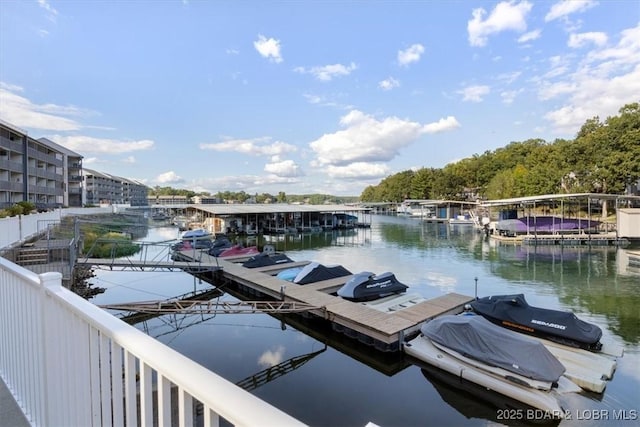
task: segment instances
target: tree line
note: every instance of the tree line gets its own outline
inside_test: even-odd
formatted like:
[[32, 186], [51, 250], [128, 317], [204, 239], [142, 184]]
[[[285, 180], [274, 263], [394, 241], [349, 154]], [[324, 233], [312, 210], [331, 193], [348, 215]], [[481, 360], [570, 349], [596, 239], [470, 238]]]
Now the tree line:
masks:
[[541, 139], [531, 139], [521, 142], [512, 142], [505, 147], [475, 155], [447, 165], [442, 168], [422, 168], [418, 170], [406, 170], [387, 177], [377, 185], [365, 188], [359, 199], [365, 202], [400, 202], [406, 199], [441, 199], [454, 200], [497, 199], [548, 194], [583, 192], [617, 194], [623, 193], [629, 185], [637, 182], [640, 178], [640, 103], [631, 103], [620, 108], [619, 115], [609, 117], [602, 122], [597, 116], [586, 121], [573, 140], [557, 139], [551, 143]]

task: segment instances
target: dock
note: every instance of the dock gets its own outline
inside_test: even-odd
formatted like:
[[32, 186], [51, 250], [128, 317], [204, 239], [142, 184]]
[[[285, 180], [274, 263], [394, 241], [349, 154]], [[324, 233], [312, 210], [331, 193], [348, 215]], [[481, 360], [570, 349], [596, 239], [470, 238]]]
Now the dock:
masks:
[[[203, 251], [198, 256], [197, 262], [202, 266], [209, 265], [219, 267], [214, 274], [219, 281], [235, 284], [251, 293], [261, 296], [289, 302], [305, 304], [311, 307], [307, 312], [331, 323], [333, 329], [383, 351], [397, 351], [405, 337], [417, 334], [422, 323], [439, 316], [449, 314], [456, 314], [462, 312], [466, 304], [472, 301], [473, 297], [455, 293], [450, 293], [431, 299], [423, 301], [409, 307], [391, 312], [384, 312], [360, 303], [347, 300], [337, 296], [335, 292], [353, 276], [346, 276], [304, 285], [298, 285], [281, 279], [276, 276], [279, 271], [310, 263], [306, 261], [252, 269], [240, 265], [248, 256], [217, 258], [209, 255]], [[193, 251], [181, 255], [181, 259], [193, 256]]]
[[629, 244], [629, 240], [625, 238], [620, 238], [614, 233], [589, 234], [589, 233], [557, 233], [553, 234], [526, 234], [514, 236], [507, 236], [495, 234], [489, 235], [493, 239], [505, 243], [509, 243], [529, 245], [552, 245], [575, 246], [584, 246], [588, 245], [599, 246], [607, 246], [611, 245], [618, 246], [624, 246]]

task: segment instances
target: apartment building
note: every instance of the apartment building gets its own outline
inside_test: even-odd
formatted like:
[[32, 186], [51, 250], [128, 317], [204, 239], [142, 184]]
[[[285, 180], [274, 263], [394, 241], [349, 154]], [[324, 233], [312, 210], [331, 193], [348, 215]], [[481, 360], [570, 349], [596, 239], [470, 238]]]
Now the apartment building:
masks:
[[129, 204], [132, 206], [147, 206], [148, 192], [149, 188], [145, 185], [137, 181], [89, 169], [83, 169], [84, 183], [85, 193], [84, 197], [87, 204], [95, 205], [106, 204]]
[[22, 201], [28, 201], [34, 203], [37, 209], [50, 209], [63, 206], [82, 206], [82, 156], [45, 138], [37, 140], [29, 136], [25, 131], [0, 119], [0, 208], [6, 208]]

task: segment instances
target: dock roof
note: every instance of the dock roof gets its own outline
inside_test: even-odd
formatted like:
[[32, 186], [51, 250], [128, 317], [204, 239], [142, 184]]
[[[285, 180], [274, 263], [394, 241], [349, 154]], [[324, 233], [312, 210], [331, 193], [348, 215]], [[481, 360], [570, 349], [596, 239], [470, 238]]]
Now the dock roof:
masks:
[[193, 208], [215, 215], [237, 215], [254, 214], [277, 213], [297, 213], [301, 212], [318, 213], [359, 212], [368, 212], [371, 208], [365, 208], [353, 205], [339, 205], [335, 204], [329, 205], [284, 204], [190, 204], [187, 208]]
[[640, 201], [640, 196], [607, 194], [599, 193], [569, 193], [565, 194], [553, 194], [532, 196], [494, 200], [483, 201], [478, 204], [485, 207], [511, 205], [524, 203], [525, 204], [533, 204], [540, 202], [559, 200], [588, 200], [592, 199], [597, 200], [631, 200]]

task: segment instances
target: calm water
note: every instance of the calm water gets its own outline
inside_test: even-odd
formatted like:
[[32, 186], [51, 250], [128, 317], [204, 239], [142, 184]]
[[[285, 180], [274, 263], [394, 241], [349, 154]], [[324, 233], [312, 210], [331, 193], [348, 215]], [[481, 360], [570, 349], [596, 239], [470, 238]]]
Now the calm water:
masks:
[[[474, 295], [477, 277], [478, 296], [523, 292], [532, 305], [573, 311], [585, 320], [598, 324], [606, 337], [624, 346], [625, 352], [614, 377], [602, 396], [588, 393], [566, 396], [563, 403], [573, 419], [560, 422], [561, 426], [640, 425], [640, 287], [640, 271], [629, 271], [622, 249], [607, 247], [577, 248], [512, 246], [490, 241], [468, 227], [423, 223], [413, 219], [373, 216], [371, 229], [361, 229], [352, 233], [278, 237], [257, 242], [272, 244], [295, 260], [312, 260], [327, 264], [341, 264], [353, 272], [366, 270], [378, 273], [390, 270], [413, 291], [429, 298], [452, 292]], [[501, 425], [496, 407], [504, 406], [504, 398], [466, 384], [461, 388], [456, 379], [436, 371], [422, 369], [400, 355], [385, 354], [295, 319], [279, 319], [266, 315], [224, 315], [213, 316], [162, 316], [135, 326], [234, 383], [240, 384], [256, 395], [312, 426], [364, 426], [370, 421], [382, 426], [462, 426]], [[182, 272], [115, 272], [98, 270], [93, 282], [107, 290], [91, 300], [97, 304], [170, 298], [197, 289], [207, 289], [210, 285]], [[154, 228], [144, 240], [155, 242], [178, 237], [175, 228]], [[613, 420], [620, 410], [626, 410], [630, 421]]]

